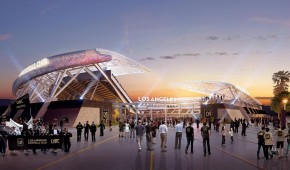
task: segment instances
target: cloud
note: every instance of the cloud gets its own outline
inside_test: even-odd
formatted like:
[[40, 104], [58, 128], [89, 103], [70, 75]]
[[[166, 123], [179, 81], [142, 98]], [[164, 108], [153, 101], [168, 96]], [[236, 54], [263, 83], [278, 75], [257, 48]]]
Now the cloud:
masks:
[[175, 54], [172, 56], [177, 57], [190, 56], [191, 57], [192, 56], [193, 57], [198, 56], [201, 54], [199, 53], [177, 53], [179, 54]]
[[223, 39], [229, 41], [236, 40], [237, 40], [241, 37], [238, 35], [231, 35], [233, 36], [229, 36], [225, 38]]
[[196, 57], [202, 55], [199, 53], [178, 53], [173, 55], [167, 56], [160, 56], [161, 59], [177, 59], [181, 57]]
[[161, 59], [175, 59], [177, 57], [173, 56], [160, 56]]
[[290, 27], [290, 20], [276, 19], [271, 18], [259, 17], [255, 17], [251, 19], [251, 20], [262, 23], [269, 24], [276, 24], [284, 26]]
[[210, 40], [218, 40], [220, 38], [216, 36], [210, 36], [205, 39]]
[[262, 41], [266, 41], [267, 39], [268, 38], [261, 36], [257, 36], [259, 37], [254, 37], [252, 38], [258, 40]]
[[264, 41], [271, 39], [276, 39], [279, 37], [276, 35], [268, 35], [266, 36], [261, 36], [253, 37], [253, 39]]
[[8, 41], [12, 39], [13, 35], [11, 34], [0, 34], [0, 41]]
[[232, 55], [239, 55], [239, 53], [235, 52], [236, 53], [232, 53]]
[[156, 59], [152, 57], [145, 57], [147, 58], [143, 58], [139, 61], [151, 61]]
[[215, 52], [215, 55], [227, 55], [227, 53], [225, 52]]

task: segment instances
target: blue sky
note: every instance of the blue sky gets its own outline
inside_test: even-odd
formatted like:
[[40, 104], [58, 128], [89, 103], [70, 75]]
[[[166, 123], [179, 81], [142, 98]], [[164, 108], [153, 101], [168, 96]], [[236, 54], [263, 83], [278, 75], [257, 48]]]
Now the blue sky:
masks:
[[[248, 0], [232, 1], [228, 0], [210, 1], [143, 1], [130, 0], [114, 1], [87, 0], [79, 1], [56, 0], [52, 1], [31, 1], [11, 0], [0, 2], [0, 56], [1, 60], [0, 67], [0, 98], [12, 98], [11, 85], [23, 68], [32, 63], [42, 58], [67, 52], [96, 48], [102, 48], [115, 51], [137, 61], [151, 69], [150, 74], [126, 76], [118, 78], [130, 95], [141, 96], [145, 94], [153, 95], [159, 93], [163, 95], [176, 95], [176, 90], [169, 84], [180, 81], [203, 80], [225, 81], [245, 88], [254, 96], [271, 96], [273, 84], [271, 78], [272, 74], [280, 70], [289, 70], [290, 66], [290, 11], [290, 1]], [[132, 81], [132, 77], [136, 80], [146, 80], [136, 90], [136, 82]]]

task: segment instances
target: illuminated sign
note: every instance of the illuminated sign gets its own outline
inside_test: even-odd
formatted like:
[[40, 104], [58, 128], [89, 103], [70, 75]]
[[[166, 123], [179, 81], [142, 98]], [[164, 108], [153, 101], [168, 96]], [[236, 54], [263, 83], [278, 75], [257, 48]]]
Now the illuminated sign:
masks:
[[30, 65], [23, 70], [21, 72], [19, 76], [19, 77], [29, 72], [37, 69], [47, 65], [51, 62], [48, 61], [50, 60], [46, 58], [43, 59], [38, 61]]
[[159, 102], [176, 102], [177, 100], [177, 98], [173, 97], [150, 97], [145, 96], [141, 97], [138, 97], [138, 101], [144, 101]]

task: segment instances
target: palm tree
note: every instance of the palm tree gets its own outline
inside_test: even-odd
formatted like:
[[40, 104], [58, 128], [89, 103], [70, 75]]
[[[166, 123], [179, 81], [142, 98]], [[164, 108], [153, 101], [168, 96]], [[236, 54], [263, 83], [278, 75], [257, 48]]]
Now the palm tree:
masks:
[[288, 71], [284, 71], [285, 70], [281, 71], [277, 71], [279, 72], [273, 74], [272, 79], [275, 85], [274, 88], [273, 92], [275, 96], [284, 91], [288, 91], [288, 86], [287, 82], [288, 84], [290, 80], [290, 72]]

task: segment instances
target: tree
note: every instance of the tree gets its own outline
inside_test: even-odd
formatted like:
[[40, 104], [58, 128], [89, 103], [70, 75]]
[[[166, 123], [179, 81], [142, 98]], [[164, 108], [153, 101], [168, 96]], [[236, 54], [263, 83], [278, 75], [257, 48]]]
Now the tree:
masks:
[[[282, 91], [282, 92], [274, 96], [274, 98], [272, 100], [271, 106], [271, 110], [274, 111], [279, 114], [280, 113], [283, 111], [283, 105], [282, 100], [284, 99], [288, 99], [289, 102], [290, 100], [290, 93], [287, 91]], [[286, 111], [290, 111], [289, 103], [288, 105], [287, 103]]]
[[278, 71], [278, 72], [273, 74], [272, 79], [275, 85], [274, 88], [273, 92], [275, 96], [279, 94], [284, 91], [288, 91], [288, 86], [287, 82], [288, 84], [290, 80], [290, 72], [288, 71], [284, 71], [284, 70], [282, 71]]

